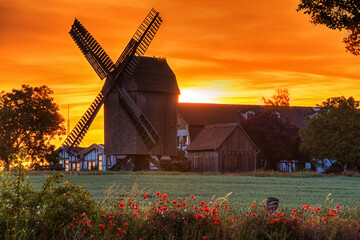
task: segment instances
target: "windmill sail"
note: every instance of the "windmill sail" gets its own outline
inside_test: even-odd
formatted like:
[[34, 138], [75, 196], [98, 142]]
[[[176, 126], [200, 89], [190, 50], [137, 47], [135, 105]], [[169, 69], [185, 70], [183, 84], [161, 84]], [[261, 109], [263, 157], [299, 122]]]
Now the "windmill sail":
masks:
[[[138, 56], [142, 56], [147, 49], [161, 24], [162, 20], [158, 12], [152, 9], [142, 23], [119, 58], [115, 65], [100, 45], [76, 18], [69, 33], [79, 48], [101, 79], [107, 78], [105, 83], [101, 91], [87, 110], [75, 127], [64, 141], [63, 145], [70, 154], [73, 148], [78, 147], [109, 93], [119, 79], [129, 76], [133, 73], [139, 61]], [[127, 114], [144, 143], [147, 148], [151, 149], [160, 138], [159, 135], [143, 113], [141, 111], [133, 100], [122, 87], [116, 86], [116, 89], [120, 97], [121, 105]], [[116, 67], [116, 76], [109, 75]]]
[[80, 120], [71, 132], [67, 137], [64, 142], [63, 145], [67, 150], [67, 152], [71, 153], [74, 148], [79, 146], [79, 145], [87, 132], [91, 124], [101, 107], [104, 101], [104, 96], [102, 92], [100, 92], [97, 96], [93, 102], [84, 114]]
[[[138, 64], [139, 58], [135, 58], [141, 56], [143, 56], [155, 35], [160, 26], [162, 22], [162, 18], [160, 17], [158, 12], [153, 9], [151, 10], [141, 24], [124, 50], [120, 56], [115, 64], [119, 72], [122, 72], [123, 76], [130, 76], [133, 72]], [[124, 69], [124, 71], [120, 70]]]
[[103, 79], [108, 76], [110, 72], [114, 69], [114, 64], [110, 58], [100, 45], [90, 33], [85, 28], [76, 18], [69, 33], [79, 48], [93, 68], [100, 78]]

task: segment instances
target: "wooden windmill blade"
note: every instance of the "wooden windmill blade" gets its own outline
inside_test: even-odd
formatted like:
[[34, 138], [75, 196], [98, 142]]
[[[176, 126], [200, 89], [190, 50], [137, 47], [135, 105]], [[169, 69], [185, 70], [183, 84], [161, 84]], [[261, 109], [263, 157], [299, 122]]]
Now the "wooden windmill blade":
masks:
[[113, 62], [104, 50], [100, 45], [85, 27], [75, 18], [74, 22], [71, 29], [69, 33], [75, 42], [90, 64], [101, 79], [103, 79], [109, 75], [109, 73], [113, 71], [115, 67]]
[[[150, 11], [141, 24], [127, 45], [115, 64], [115, 66], [117, 69], [118, 73], [116, 78], [118, 79], [122, 77], [130, 76], [135, 69], [139, 61], [139, 56], [143, 56], [155, 35], [160, 26], [162, 22], [162, 19], [159, 14], [155, 9], [151, 9]], [[119, 73], [124, 74], [119, 77]]]
[[140, 136], [144, 144], [148, 150], [152, 149], [155, 146], [156, 142], [160, 140], [160, 136], [147, 118], [139, 108], [125, 89], [117, 85], [116, 89], [119, 95], [120, 104], [123, 109], [134, 126], [136, 130]]
[[63, 144], [63, 146], [66, 150], [68, 153], [72, 153], [72, 150], [80, 145], [81, 142], [88, 130], [90, 126], [97, 114], [104, 102], [104, 96], [102, 92], [103, 91], [101, 91], [84, 114], [74, 128], [70, 133], [65, 140]]

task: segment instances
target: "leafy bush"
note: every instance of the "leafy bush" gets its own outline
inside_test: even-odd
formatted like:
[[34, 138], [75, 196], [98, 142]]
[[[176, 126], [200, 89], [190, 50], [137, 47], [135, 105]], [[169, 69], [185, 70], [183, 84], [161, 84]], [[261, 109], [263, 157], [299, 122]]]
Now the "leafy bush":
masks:
[[91, 221], [95, 222], [98, 221], [98, 205], [93, 198], [83, 186], [79, 185], [71, 184], [63, 180], [63, 176], [58, 173], [48, 176], [40, 190], [34, 190], [30, 182], [25, 179], [25, 171], [20, 163], [10, 172], [3, 172], [1, 176], [0, 187], [0, 239], [57, 239], [67, 237], [63, 233], [66, 228], [71, 224], [73, 218], [81, 218], [87, 214], [92, 216]]

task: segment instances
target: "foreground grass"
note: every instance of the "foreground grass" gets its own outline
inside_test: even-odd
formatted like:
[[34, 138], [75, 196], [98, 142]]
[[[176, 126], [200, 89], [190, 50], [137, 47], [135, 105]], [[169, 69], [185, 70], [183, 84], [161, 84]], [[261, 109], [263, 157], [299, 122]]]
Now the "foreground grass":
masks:
[[[229, 200], [235, 208], [239, 208], [243, 209], [248, 207], [250, 202], [260, 202], [270, 196], [280, 199], [280, 208], [287, 209], [298, 208], [304, 205], [316, 205], [323, 202], [330, 192], [334, 203], [347, 207], [358, 206], [358, 201], [360, 198], [360, 178], [325, 176], [317, 174], [305, 175], [302, 177], [285, 177], [280, 175], [273, 177], [261, 177], [234, 175], [196, 174], [166, 173], [167, 172], [135, 173], [115, 173], [102, 175], [74, 174], [66, 174], [65, 179], [72, 183], [82, 183], [86, 188], [94, 197], [97, 202], [100, 202], [104, 191], [112, 185], [116, 185], [126, 191], [130, 191], [135, 182], [139, 188], [147, 192], [165, 192], [172, 198], [194, 195], [206, 201], [210, 200], [214, 195], [223, 196], [231, 192]], [[36, 188], [40, 186], [45, 179], [45, 175], [31, 175], [29, 178]]]
[[[125, 173], [94, 175], [67, 173], [65, 180], [61, 174], [50, 175], [44, 180], [45, 174], [29, 176], [32, 183], [25, 180], [24, 173], [21, 168], [10, 173], [2, 173], [0, 179], [0, 239], [19, 239], [23, 240], [44, 239], [122, 239], [130, 240], [151, 239], [217, 239], [277, 239], [360, 239], [359, 222], [360, 207], [355, 205], [358, 182], [359, 178], [311, 176], [296, 177], [288, 176], [256, 177], [252, 176], [166, 173]], [[282, 207], [276, 209], [259, 202], [270, 194], [281, 199]], [[76, 183], [83, 183], [90, 191], [108, 188], [102, 195], [102, 200], [97, 203], [87, 189]], [[330, 188], [335, 196], [335, 202], [321, 196], [318, 202], [310, 203], [318, 198], [314, 192], [327, 193]], [[352, 194], [349, 204], [341, 204], [348, 193]], [[233, 191], [235, 196], [228, 194], [221, 194]], [[35, 190], [31, 184], [37, 185]], [[213, 198], [214, 193], [219, 197]]]

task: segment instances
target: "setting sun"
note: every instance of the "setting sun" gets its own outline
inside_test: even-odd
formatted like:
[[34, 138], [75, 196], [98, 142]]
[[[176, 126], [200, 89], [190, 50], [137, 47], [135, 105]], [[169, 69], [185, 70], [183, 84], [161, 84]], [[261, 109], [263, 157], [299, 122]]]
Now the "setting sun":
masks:
[[181, 93], [179, 97], [179, 102], [197, 103], [212, 103], [216, 101], [211, 100], [211, 98], [210, 97], [199, 93], [193, 90], [190, 90], [184, 89], [180, 91], [182, 92]]

